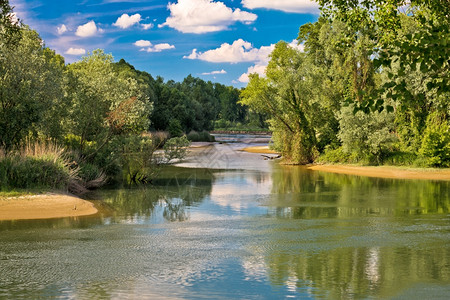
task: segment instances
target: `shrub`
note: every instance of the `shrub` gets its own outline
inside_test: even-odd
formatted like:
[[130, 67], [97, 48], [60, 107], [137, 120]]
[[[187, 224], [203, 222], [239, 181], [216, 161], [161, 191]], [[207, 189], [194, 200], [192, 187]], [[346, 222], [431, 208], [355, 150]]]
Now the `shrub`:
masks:
[[214, 136], [210, 135], [209, 132], [205, 131], [199, 132], [194, 131], [190, 131], [187, 136], [187, 139], [192, 142], [214, 142], [215, 140]]
[[417, 159], [417, 155], [413, 153], [409, 152], [396, 151], [396, 152], [389, 153], [383, 160], [383, 163], [387, 165], [391, 165], [406, 166], [414, 165]]
[[325, 150], [320, 156], [317, 161], [320, 163], [349, 163], [350, 161], [350, 155], [344, 151], [342, 147], [340, 147], [336, 149], [330, 149], [330, 147], [326, 147]]
[[181, 136], [183, 137], [178, 137], [169, 139], [164, 146], [164, 156], [167, 163], [175, 159], [181, 160], [182, 159], [186, 156], [188, 148], [190, 144], [190, 143], [186, 136]]
[[171, 119], [169, 123], [168, 130], [171, 137], [181, 137], [183, 134], [183, 130], [180, 121], [177, 119]]
[[434, 118], [431, 115], [427, 122], [427, 128], [425, 129], [421, 147], [419, 150], [419, 153], [422, 158], [426, 166], [441, 167], [450, 167], [450, 123], [446, 120], [442, 121], [436, 120], [438, 118]]
[[69, 161], [65, 156], [62, 149], [54, 145], [38, 144], [28, 145], [19, 151], [8, 156], [4, 156], [0, 158], [0, 176], [2, 188], [23, 188], [27, 189], [34, 188], [44, 188], [69, 190], [73, 192], [79, 192], [83, 189], [80, 186], [77, 168], [72, 168]]

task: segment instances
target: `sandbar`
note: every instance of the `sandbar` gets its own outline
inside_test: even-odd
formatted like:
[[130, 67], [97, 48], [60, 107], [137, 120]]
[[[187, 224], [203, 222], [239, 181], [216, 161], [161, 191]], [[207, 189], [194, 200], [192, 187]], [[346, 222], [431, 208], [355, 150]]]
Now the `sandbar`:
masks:
[[253, 146], [251, 147], [247, 147], [240, 150], [243, 151], [251, 153], [255, 153], [270, 154], [277, 154], [279, 153], [269, 148], [269, 146]]
[[0, 197], [0, 220], [14, 220], [37, 219], [45, 219], [69, 217], [74, 217], [91, 215], [97, 213], [97, 210], [91, 202], [73, 196], [62, 194], [49, 194], [33, 195], [29, 195], [14, 197]]
[[388, 166], [362, 166], [340, 165], [311, 165], [306, 167], [311, 170], [353, 175], [372, 177], [400, 179], [411, 179], [434, 180], [439, 180], [450, 181], [450, 168], [442, 169], [417, 169]]

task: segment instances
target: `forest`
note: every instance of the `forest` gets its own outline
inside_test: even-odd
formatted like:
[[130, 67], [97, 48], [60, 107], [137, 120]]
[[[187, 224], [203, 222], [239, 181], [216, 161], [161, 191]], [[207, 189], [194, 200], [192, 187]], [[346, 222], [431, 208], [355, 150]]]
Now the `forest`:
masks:
[[[248, 86], [241, 90], [188, 75], [182, 82], [168, 81], [138, 70], [122, 59], [115, 63], [113, 56], [98, 48], [75, 63], [66, 64], [63, 57], [45, 45], [37, 32], [12, 18], [12, 8], [7, 1], [1, 1], [0, 32], [0, 188], [23, 187], [42, 179], [44, 185], [67, 187], [68, 177], [85, 187], [104, 182], [128, 168], [128, 178], [145, 180], [147, 176], [131, 170], [137, 159], [139, 170], [143, 170], [155, 149], [162, 146], [168, 137], [177, 138], [174, 144], [186, 145], [186, 134], [191, 140], [210, 139], [207, 131], [237, 127], [262, 129], [269, 128], [273, 135], [273, 148], [282, 154], [284, 164], [332, 163], [383, 164], [423, 167], [450, 167], [450, 121], [449, 85], [450, 45], [449, 22], [450, 6], [448, 1], [416, 0], [405, 6], [402, 0], [370, 1], [320, 0], [321, 14], [318, 21], [301, 26], [297, 39], [304, 47], [304, 52], [291, 48], [286, 41], [277, 42], [264, 76], [251, 74]], [[39, 155], [35, 145], [43, 145], [53, 144], [51, 156]], [[35, 167], [38, 171], [25, 180], [20, 175]], [[46, 171], [40, 167], [47, 164], [53, 165]], [[166, 137], [151, 132], [165, 131]]]

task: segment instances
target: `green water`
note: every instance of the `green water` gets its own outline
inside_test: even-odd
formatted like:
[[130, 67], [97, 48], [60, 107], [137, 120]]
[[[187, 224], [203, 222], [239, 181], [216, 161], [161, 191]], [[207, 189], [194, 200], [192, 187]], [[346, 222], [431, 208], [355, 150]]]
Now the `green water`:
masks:
[[181, 165], [164, 169], [151, 186], [104, 189], [88, 196], [93, 199], [103, 199], [96, 204], [102, 209], [100, 214], [90, 217], [32, 221], [0, 222], [0, 298], [131, 299], [378, 299], [448, 299], [450, 295], [450, 190], [448, 182], [369, 178], [312, 171], [299, 167], [283, 167], [272, 161], [266, 161], [258, 154], [235, 152], [239, 145], [217, 145], [211, 148], [199, 150]]

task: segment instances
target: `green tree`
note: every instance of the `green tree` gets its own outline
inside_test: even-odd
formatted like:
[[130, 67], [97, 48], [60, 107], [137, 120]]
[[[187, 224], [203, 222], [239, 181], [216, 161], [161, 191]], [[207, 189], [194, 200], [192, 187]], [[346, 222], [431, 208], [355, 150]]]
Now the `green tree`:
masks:
[[266, 70], [267, 78], [263, 78], [256, 74], [251, 74], [249, 84], [241, 94], [241, 103], [249, 106], [256, 111], [267, 113], [272, 117], [269, 121], [273, 134], [275, 146], [282, 154], [287, 162], [298, 164], [304, 164], [312, 162], [317, 154], [316, 147], [317, 142], [314, 128], [312, 127], [311, 94], [310, 84], [306, 79], [305, 74], [308, 67], [303, 53], [291, 47], [285, 42], [279, 42], [272, 53], [270, 62]]
[[[1, 45], [0, 61], [0, 146], [7, 151], [11, 150], [14, 146], [19, 146], [32, 129], [43, 120], [48, 120], [46, 114], [47, 110], [64, 97], [61, 57], [53, 55], [50, 50], [44, 48], [43, 43], [37, 32], [23, 26], [21, 30], [21, 38], [16, 45], [12, 46]], [[54, 126], [53, 120], [48, 127]]]
[[118, 76], [113, 69], [113, 58], [110, 54], [106, 54], [101, 50], [95, 50], [78, 62], [69, 65], [69, 94], [72, 98], [73, 103], [70, 111], [69, 122], [67, 122], [67, 131], [80, 137], [79, 147], [81, 152], [84, 153], [86, 144], [91, 141], [96, 145], [93, 150], [94, 154], [110, 141], [111, 137], [116, 134], [135, 132], [140, 132], [148, 128], [151, 105], [135, 79], [125, 76]]

